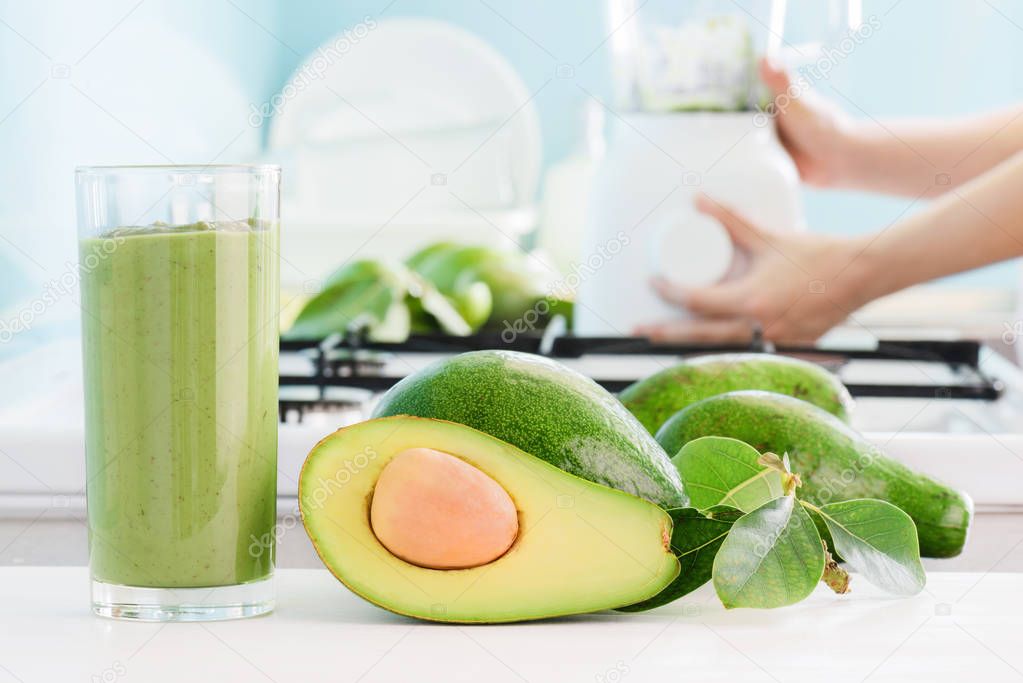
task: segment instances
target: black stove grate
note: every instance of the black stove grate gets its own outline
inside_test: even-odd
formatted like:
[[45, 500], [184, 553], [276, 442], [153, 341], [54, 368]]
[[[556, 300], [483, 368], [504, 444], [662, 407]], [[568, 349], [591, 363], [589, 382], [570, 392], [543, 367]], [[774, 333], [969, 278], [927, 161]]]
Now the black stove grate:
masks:
[[[953, 370], [960, 381], [953, 383], [895, 384], [846, 383], [853, 397], [995, 400], [1003, 393], [1003, 385], [980, 370], [980, 342], [970, 340], [958, 341], [881, 341], [872, 349], [845, 349], [810, 346], [774, 346], [759, 339], [748, 345], [659, 344], [643, 338], [561, 336], [549, 337], [518, 335], [509, 341], [497, 333], [482, 333], [465, 337], [434, 335], [413, 336], [403, 343], [369, 342], [360, 335], [335, 335], [324, 340], [281, 340], [281, 352], [309, 355], [314, 369], [310, 375], [281, 375], [281, 415], [298, 415], [299, 421], [309, 409], [321, 409], [336, 404], [352, 405], [329, 396], [331, 388], [342, 387], [378, 392], [386, 391], [403, 377], [382, 374], [389, 354], [440, 353], [455, 354], [475, 350], [500, 349], [542, 354], [555, 359], [574, 359], [593, 354], [618, 355], [684, 356], [732, 352], [774, 353], [805, 358], [835, 369], [852, 360], [912, 361], [942, 364]], [[611, 392], [620, 391], [637, 379], [594, 379]], [[314, 387], [315, 398], [284, 398], [286, 388]]]

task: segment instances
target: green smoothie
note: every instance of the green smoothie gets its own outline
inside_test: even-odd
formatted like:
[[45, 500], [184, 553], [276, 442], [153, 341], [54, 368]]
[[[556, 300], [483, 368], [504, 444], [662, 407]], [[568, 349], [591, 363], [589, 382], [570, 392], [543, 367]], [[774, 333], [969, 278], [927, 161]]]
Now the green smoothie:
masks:
[[256, 581], [272, 574], [276, 492], [278, 347], [278, 226], [251, 222], [121, 228], [101, 237], [80, 241], [90, 554], [94, 580], [138, 587], [214, 587]]

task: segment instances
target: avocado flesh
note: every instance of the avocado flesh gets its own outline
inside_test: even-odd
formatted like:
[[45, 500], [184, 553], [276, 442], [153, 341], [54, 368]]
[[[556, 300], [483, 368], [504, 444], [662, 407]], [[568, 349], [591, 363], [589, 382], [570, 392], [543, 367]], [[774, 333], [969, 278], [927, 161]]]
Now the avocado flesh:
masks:
[[704, 398], [736, 390], [764, 390], [795, 397], [816, 405], [845, 421], [852, 406], [852, 397], [838, 378], [817, 364], [785, 356], [746, 353], [742, 354], [717, 354], [695, 357], [654, 374], [629, 386], [618, 397], [651, 433], [656, 433], [663, 423], [676, 412]]
[[678, 472], [662, 448], [616, 398], [587, 377], [543, 356], [509, 351], [475, 351], [443, 359], [406, 377], [382, 396], [372, 416], [409, 415], [448, 420], [476, 428], [582, 478], [630, 493], [665, 507], [684, 507], [688, 502]]
[[[509, 622], [604, 610], [638, 602], [656, 595], [678, 575], [680, 566], [669, 548], [671, 518], [656, 506], [628, 494], [580, 479], [512, 446], [466, 426], [442, 421], [403, 416], [370, 420], [340, 430], [322, 440], [309, 454], [300, 476], [299, 497], [304, 526], [326, 567], [356, 594], [392, 612], [427, 620], [453, 622]], [[390, 553], [374, 536], [368, 518], [375, 482], [391, 458], [409, 449], [426, 447], [457, 456], [496, 480], [510, 495], [519, 513], [519, 534], [509, 551], [489, 564], [467, 569], [439, 570], [408, 564]]]
[[817, 505], [860, 498], [873, 498], [887, 501], [899, 507], [913, 519], [917, 527], [921, 554], [926, 557], [944, 558], [958, 555], [964, 547], [973, 511], [973, 503], [968, 495], [911, 470], [888, 456], [830, 413], [799, 399], [763, 391], [738, 391], [707, 398], [680, 411], [665, 423], [657, 434], [657, 440], [673, 456], [690, 440], [709, 435], [732, 437], [744, 441], [762, 452], [788, 453], [793, 471], [801, 476], [800, 498]]

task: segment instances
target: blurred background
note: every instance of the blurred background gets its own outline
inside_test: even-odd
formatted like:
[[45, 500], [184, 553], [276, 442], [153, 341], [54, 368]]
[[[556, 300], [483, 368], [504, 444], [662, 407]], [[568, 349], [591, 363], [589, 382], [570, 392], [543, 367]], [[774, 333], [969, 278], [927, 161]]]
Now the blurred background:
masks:
[[[0, 3], [0, 142], [5, 162], [0, 170], [0, 319], [10, 321], [51, 282], [60, 280], [75, 259], [73, 175], [75, 164], [266, 161], [284, 165], [286, 194], [282, 277], [287, 290], [312, 290], [374, 230], [391, 221], [363, 252], [374, 257], [404, 245], [410, 230], [424, 243], [455, 233], [476, 241], [514, 241], [556, 252], [543, 262], [564, 273], [574, 258], [591, 173], [604, 145], [603, 132], [623, 105], [615, 93], [613, 49], [629, 3], [563, 2], [360, 1], [196, 0], [74, 2]], [[1009, 104], [1019, 93], [1022, 10], [1006, 0], [966, 4], [950, 0], [862, 0], [862, 19], [876, 17], [877, 28], [813, 85], [855, 116], [955, 115]], [[910, 199], [804, 189], [806, 222], [815, 232], [854, 233], [877, 229], [920, 206]], [[1006, 315], [983, 316], [983, 311], [1012, 311], [1017, 267], [1010, 262], [941, 282], [962, 297], [971, 321], [997, 332]], [[848, 30], [821, 8], [835, 3], [789, 3], [785, 41], [839, 41]], [[55, 335], [76, 334], [75, 307], [64, 303], [50, 307], [16, 343], [0, 345], [0, 356]], [[656, 1], [643, 11], [657, 14]]]

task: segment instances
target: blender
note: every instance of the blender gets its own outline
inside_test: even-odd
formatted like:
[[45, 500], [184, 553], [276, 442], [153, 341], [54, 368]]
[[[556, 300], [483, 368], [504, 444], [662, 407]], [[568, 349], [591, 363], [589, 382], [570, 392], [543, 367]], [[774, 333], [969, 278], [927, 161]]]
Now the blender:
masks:
[[[640, 324], [688, 317], [688, 313], [661, 300], [648, 282], [657, 275], [681, 287], [705, 286], [741, 274], [745, 266], [743, 254], [735, 251], [726, 232], [716, 221], [694, 211], [694, 194], [704, 192], [770, 231], [805, 230], [797, 169], [778, 141], [772, 119], [762, 112], [769, 98], [757, 75], [757, 61], [762, 54], [789, 64], [795, 59], [813, 59], [821, 43], [792, 44], [783, 37], [790, 8], [784, 0], [670, 2], [666, 0], [612, 0], [609, 6], [612, 60], [616, 104], [611, 112], [607, 151], [592, 183], [580, 263], [587, 265], [578, 288], [575, 333], [592, 336], [625, 336]], [[858, 1], [815, 2], [800, 19], [819, 13], [808, 24], [821, 35], [858, 22]]]

